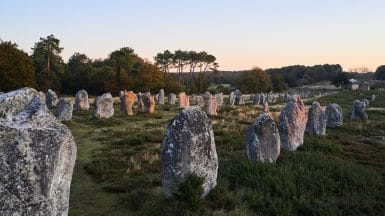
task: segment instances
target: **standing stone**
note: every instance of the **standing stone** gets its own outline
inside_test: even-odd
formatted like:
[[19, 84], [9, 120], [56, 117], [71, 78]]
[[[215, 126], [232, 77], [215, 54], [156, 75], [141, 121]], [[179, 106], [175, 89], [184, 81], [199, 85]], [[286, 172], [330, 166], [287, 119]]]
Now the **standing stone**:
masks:
[[136, 100], [136, 96], [134, 92], [133, 94], [133, 91], [129, 91], [127, 92], [126, 92], [124, 100], [125, 106], [124, 105], [125, 109], [125, 113], [129, 116], [132, 116], [133, 114], [133, 108], [132, 110], [133, 104], [134, 104]]
[[236, 92], [232, 91], [229, 96], [229, 105], [234, 105], [235, 103], [235, 93]]
[[120, 101], [120, 109], [121, 111], [125, 111], [126, 110], [125, 103], [126, 105], [125, 100], [125, 99], [127, 92], [125, 89], [124, 91], [120, 91], [119, 97]]
[[367, 120], [368, 118], [368, 117], [364, 109], [365, 105], [365, 103], [359, 100], [355, 100], [353, 103], [351, 118], [353, 120]]
[[213, 96], [212, 95], [208, 101], [207, 106], [207, 114], [212, 116], [216, 116], [217, 114], [217, 106], [218, 108], [216, 98]]
[[55, 115], [59, 120], [64, 121], [68, 121], [72, 119], [73, 107], [73, 101], [69, 98], [61, 98], [59, 102], [55, 111]]
[[272, 163], [276, 161], [280, 153], [280, 138], [278, 130], [275, 123], [268, 113], [263, 113], [257, 118], [255, 122], [248, 130], [246, 134], [246, 145], [248, 157], [250, 161], [255, 162], [268, 162]]
[[139, 99], [139, 109], [141, 112], [148, 113], [153, 113], [155, 109], [155, 101], [154, 96], [153, 96], [148, 92], [146, 93], [141, 95]]
[[165, 98], [164, 93], [164, 89], [160, 89], [159, 93], [158, 94], [158, 104], [160, 105], [164, 105], [164, 96]]
[[86, 90], [79, 90], [76, 94], [75, 104], [75, 108], [78, 110], [87, 110], [89, 109], [89, 105], [88, 94]]
[[252, 104], [255, 105], [259, 105], [260, 101], [260, 96], [261, 98], [260, 94], [256, 94], [252, 96]]
[[203, 196], [207, 195], [216, 185], [218, 166], [218, 161], [215, 144], [214, 135], [211, 123], [206, 114], [200, 110], [199, 106], [193, 106], [185, 109], [175, 116], [175, 117], [169, 125], [166, 130], [161, 149], [162, 184], [165, 194], [169, 196], [178, 189], [179, 185], [184, 182], [189, 175], [195, 175], [204, 178], [203, 186], [204, 190]]
[[376, 95], [372, 95], [371, 98], [372, 103], [374, 103], [376, 98]]
[[306, 126], [306, 111], [305, 106], [301, 100], [299, 96], [294, 96], [292, 100], [288, 102], [282, 111], [279, 117], [279, 127], [278, 125], [279, 130], [281, 143], [283, 148], [290, 151], [295, 151], [299, 146], [303, 144], [304, 134]]
[[240, 90], [235, 90], [235, 99], [234, 104], [237, 105], [243, 105], [245, 104], [243, 96]]
[[326, 129], [327, 119], [325, 114], [321, 106], [318, 102], [314, 101], [311, 106], [309, 110], [308, 117], [308, 119], [306, 127], [306, 132], [310, 134], [317, 135], [325, 135], [326, 133]]
[[365, 108], [369, 107], [369, 100], [367, 99], [362, 99], [361, 101], [363, 104], [363, 108]]
[[265, 101], [263, 108], [263, 112], [268, 113], [269, 111], [269, 106], [267, 101]]
[[203, 96], [194, 96], [195, 101], [196, 105], [200, 106], [201, 107], [206, 106], [204, 105], [208, 103], [205, 103], [205, 100]]
[[56, 94], [53, 90], [49, 89], [48, 90], [46, 94], [46, 103], [49, 108], [54, 107], [56, 107], [58, 102], [59, 102], [58, 98]]
[[0, 215], [68, 215], [70, 187], [72, 175], [76, 157], [76, 145], [69, 129], [65, 126], [53, 116], [41, 99], [37, 91], [30, 88], [25, 88], [0, 95], [0, 211]]
[[261, 92], [260, 97], [260, 102], [262, 105], [265, 104], [266, 100], [267, 102], [266, 95], [265, 94]]
[[208, 104], [208, 102], [212, 96], [212, 94], [210, 92], [206, 91], [202, 96], [204, 100], [204, 103], [207, 104]]
[[272, 92], [269, 92], [267, 96], [267, 102], [269, 103], [273, 103], [274, 99], [274, 96]]
[[171, 92], [168, 96], [168, 103], [171, 105], [175, 105], [176, 99], [176, 94], [172, 93]]
[[338, 104], [334, 103], [330, 104], [329, 104], [326, 109], [325, 112], [327, 119], [327, 127], [332, 128], [336, 128], [342, 126], [343, 122], [343, 113], [341, 108]]
[[189, 99], [188, 95], [185, 94], [185, 92], [183, 92], [179, 94], [178, 97], [178, 103], [180, 109], [181, 107], [181, 109], [189, 107]]
[[110, 93], [104, 93], [104, 94], [95, 98], [94, 102], [94, 106], [93, 117], [98, 118], [109, 118], [113, 116], [114, 115], [114, 111], [113, 102], [114, 102], [113, 98]]
[[223, 105], [223, 93], [216, 93], [215, 96], [218, 108], [219, 107]]

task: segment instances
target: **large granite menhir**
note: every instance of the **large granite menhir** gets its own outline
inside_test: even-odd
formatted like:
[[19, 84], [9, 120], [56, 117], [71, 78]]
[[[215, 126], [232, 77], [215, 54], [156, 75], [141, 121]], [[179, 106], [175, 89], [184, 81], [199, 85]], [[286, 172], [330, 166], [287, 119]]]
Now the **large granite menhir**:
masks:
[[96, 118], [109, 118], [113, 116], [114, 114], [114, 109], [113, 104], [114, 100], [111, 94], [109, 93], [104, 93], [103, 95], [99, 96], [97, 96], [94, 100], [94, 108], [93, 117]]
[[325, 112], [327, 119], [327, 127], [332, 128], [334, 128], [341, 127], [343, 123], [343, 113], [342, 109], [339, 105], [335, 103], [332, 103], [328, 105], [325, 111]]
[[306, 126], [306, 122], [307, 122], [305, 105], [304, 105], [299, 96], [295, 95], [287, 104], [281, 112], [279, 119], [279, 126], [278, 126], [282, 148], [291, 151], [295, 151], [299, 146], [303, 144], [304, 138], [304, 134]]
[[163, 141], [161, 149], [161, 156], [162, 178], [163, 188], [166, 195], [169, 196], [178, 189], [179, 185], [185, 181], [188, 176], [193, 175], [199, 176], [204, 178], [203, 186], [204, 190], [203, 196], [207, 195], [216, 185], [218, 165], [218, 161], [213, 131], [211, 123], [206, 114], [200, 110], [199, 106], [193, 106], [185, 109], [175, 116], [167, 128]]
[[276, 161], [280, 153], [280, 138], [278, 130], [275, 123], [268, 113], [262, 113], [256, 120], [254, 124], [250, 126], [246, 134], [246, 145], [248, 157], [250, 161], [255, 162], [268, 162], [272, 163]]
[[25, 88], [0, 95], [0, 215], [68, 215], [70, 187], [71, 180], [76, 157], [76, 145], [69, 129], [53, 116], [41, 99], [37, 91], [30, 88]]
[[314, 101], [311, 106], [309, 110], [308, 117], [308, 119], [306, 127], [306, 132], [310, 134], [317, 135], [325, 135], [326, 133], [326, 127], [327, 119], [325, 114], [321, 106], [318, 102]]

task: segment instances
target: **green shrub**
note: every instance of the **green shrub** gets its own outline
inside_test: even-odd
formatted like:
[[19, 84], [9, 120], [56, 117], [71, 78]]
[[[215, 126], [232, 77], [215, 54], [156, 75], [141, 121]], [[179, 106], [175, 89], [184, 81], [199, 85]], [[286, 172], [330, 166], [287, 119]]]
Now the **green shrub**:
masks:
[[186, 179], [182, 184], [180, 184], [178, 189], [173, 195], [173, 197], [177, 200], [188, 204], [188, 206], [192, 209], [199, 209], [201, 206], [203, 199], [202, 200], [203, 190], [203, 183], [204, 179], [195, 175], [189, 175]]

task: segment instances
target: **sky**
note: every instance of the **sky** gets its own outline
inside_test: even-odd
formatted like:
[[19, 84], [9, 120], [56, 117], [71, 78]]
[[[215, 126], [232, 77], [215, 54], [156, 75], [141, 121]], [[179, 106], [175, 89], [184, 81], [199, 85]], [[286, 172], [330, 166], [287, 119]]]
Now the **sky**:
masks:
[[178, 49], [185, 50], [205, 51], [216, 56], [221, 70], [245, 70], [257, 66], [263, 68], [281, 67], [290, 65], [341, 64], [346, 71], [360, 67], [366, 67], [372, 70], [385, 63], [385, 1], [380, 0], [178, 0], [31, 0], [0, 0], [0, 39], [17, 43], [20, 48], [29, 53], [39, 38], [54, 34], [60, 41], [60, 45], [64, 48], [62, 55], [65, 61], [75, 52], [83, 53], [92, 58], [106, 58], [109, 53], [122, 47], [132, 47], [139, 56], [153, 61], [153, 56], [167, 49], [173, 51]]

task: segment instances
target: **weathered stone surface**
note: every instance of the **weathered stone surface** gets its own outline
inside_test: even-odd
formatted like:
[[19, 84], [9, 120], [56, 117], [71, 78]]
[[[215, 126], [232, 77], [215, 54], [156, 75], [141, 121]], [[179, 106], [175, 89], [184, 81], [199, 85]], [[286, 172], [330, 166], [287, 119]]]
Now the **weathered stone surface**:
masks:
[[216, 116], [217, 114], [217, 107], [218, 109], [216, 98], [213, 96], [211, 96], [207, 103], [207, 114], [212, 116]]
[[244, 105], [245, 103], [243, 97], [243, 96], [240, 90], [236, 90], [232, 92], [231, 93], [229, 99], [229, 104], [232, 105]]
[[125, 103], [126, 105], [125, 100], [125, 99], [127, 92], [125, 89], [124, 91], [120, 91], [119, 95], [120, 103], [120, 109], [121, 111], [125, 111], [126, 110]]
[[154, 96], [152, 96], [148, 91], [147, 93], [141, 94], [139, 100], [139, 109], [141, 112], [148, 113], [153, 113], [155, 109], [155, 101]]
[[306, 126], [306, 120], [307, 122], [305, 105], [304, 105], [299, 96], [294, 96], [292, 100], [288, 102], [282, 111], [279, 117], [279, 126], [278, 126], [282, 148], [291, 151], [295, 151], [299, 146], [303, 144], [303, 139]]
[[169, 196], [178, 189], [178, 186], [191, 174], [199, 176], [204, 178], [203, 189], [204, 187], [204, 195], [208, 194], [210, 190], [214, 188], [216, 184], [218, 165], [218, 161], [215, 144], [214, 135], [211, 123], [206, 114], [200, 110], [199, 106], [191, 106], [178, 113], [167, 128], [165, 136], [162, 143], [161, 152], [162, 180], [164, 192]]
[[325, 112], [327, 119], [327, 127], [332, 128], [334, 128], [342, 126], [343, 122], [343, 113], [341, 108], [338, 104], [334, 103], [330, 104], [329, 104], [326, 109]]
[[168, 96], [168, 103], [171, 105], [175, 105], [176, 99], [176, 94], [172, 93], [171, 92]]
[[223, 93], [216, 93], [215, 96], [218, 108], [219, 107], [223, 105]]
[[165, 96], [164, 93], [164, 89], [160, 89], [159, 93], [158, 94], [158, 104], [160, 105], [164, 105], [164, 100]]
[[39, 91], [38, 93], [41, 100], [45, 105], [46, 103], [46, 97], [44, 93], [45, 92]]
[[0, 215], [68, 215], [70, 187], [71, 179], [76, 157], [76, 145], [69, 129], [67, 128], [51, 114], [45, 103], [43, 103], [37, 91], [30, 88], [26, 88], [0, 95]]
[[59, 120], [64, 121], [68, 121], [72, 119], [73, 107], [74, 103], [73, 102], [70, 98], [61, 98], [59, 102], [55, 111], [55, 115]]
[[261, 93], [260, 96], [260, 104], [263, 104], [261, 105], [265, 104], [265, 103], [267, 99], [265, 94], [263, 93]]
[[368, 117], [364, 109], [366, 103], [359, 100], [355, 100], [353, 103], [351, 118], [353, 120], [367, 120], [368, 118]]
[[269, 106], [267, 101], [266, 100], [263, 106], [263, 112], [268, 113], [269, 111]]
[[190, 106], [189, 102], [189, 98], [188, 95], [185, 94], [185, 92], [183, 92], [179, 94], [178, 97], [178, 102], [179, 108], [184, 109], [182, 108], [186, 108]]
[[76, 94], [75, 104], [75, 108], [78, 110], [89, 110], [89, 105], [88, 94], [86, 90], [79, 90]]
[[259, 105], [260, 103], [260, 96], [261, 98], [260, 94], [256, 94], [252, 96], [252, 104], [255, 105]]
[[204, 107], [206, 103], [205, 104], [205, 100], [203, 96], [200, 96], [196, 95], [195, 97], [194, 95], [195, 104], [201, 107]]
[[204, 103], [207, 104], [208, 104], [208, 102], [212, 96], [212, 94], [210, 92], [206, 91], [202, 96], [204, 100]]
[[136, 97], [135, 93], [132, 92], [134, 91], [130, 91], [126, 92], [124, 100], [125, 106], [124, 105], [125, 111], [124, 109], [125, 113], [129, 116], [132, 116], [133, 114], [133, 108], [132, 110], [133, 105], [135, 102], [137, 98]]
[[114, 101], [112, 95], [109, 93], [104, 93], [104, 94], [95, 98], [94, 103], [94, 107], [93, 116], [96, 118], [109, 118], [113, 116], [114, 114], [114, 110], [113, 103]]
[[48, 90], [46, 94], [45, 93], [46, 97], [46, 104], [49, 108], [53, 107], [57, 107], [56, 106], [59, 101], [59, 100], [56, 93], [53, 90], [49, 89]]
[[276, 161], [280, 153], [281, 146], [279, 133], [275, 123], [271, 117], [267, 113], [263, 113], [257, 118], [255, 122], [248, 130], [246, 134], [246, 145], [248, 157], [250, 161], [255, 162], [269, 162], [271, 163]]
[[314, 101], [311, 106], [309, 110], [308, 117], [308, 119], [306, 127], [306, 132], [310, 134], [319, 135], [325, 135], [326, 133], [326, 129], [327, 119], [325, 113], [322, 109], [321, 105], [318, 102]]
[[365, 99], [362, 99], [361, 101], [363, 104], [363, 108], [365, 108], [369, 107], [369, 100]]

